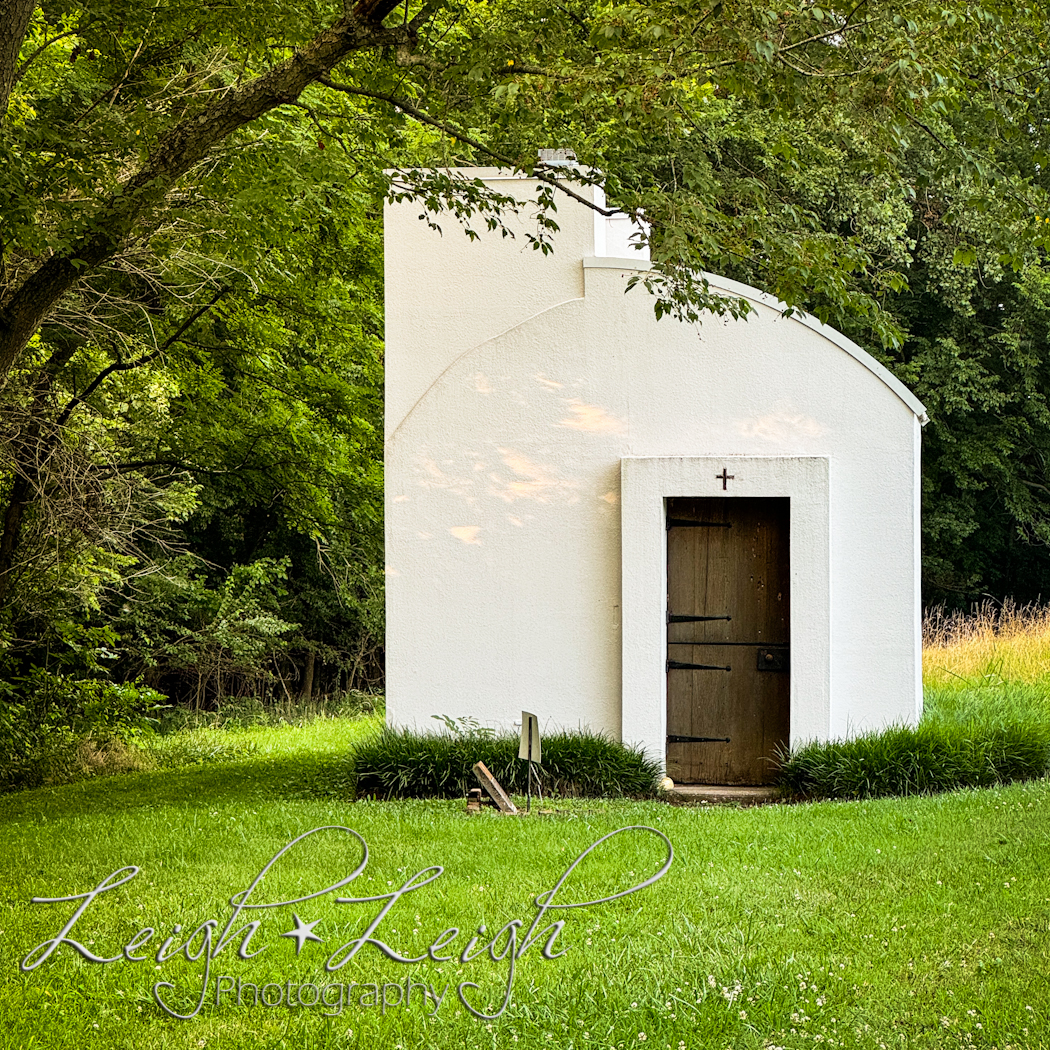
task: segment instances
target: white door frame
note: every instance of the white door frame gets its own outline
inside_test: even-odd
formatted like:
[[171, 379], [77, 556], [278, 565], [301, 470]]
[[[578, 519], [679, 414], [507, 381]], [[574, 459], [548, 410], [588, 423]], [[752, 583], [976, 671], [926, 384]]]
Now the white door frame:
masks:
[[[705, 457], [625, 457], [621, 460], [622, 656], [622, 740], [642, 746], [651, 759], [666, 762], [666, 499], [674, 497], [788, 497], [790, 501], [790, 575], [791, 671], [790, 732], [792, 745], [811, 739], [827, 739], [830, 733], [831, 634], [830, 461], [828, 457], [755, 457], [735, 455]], [[723, 482], [723, 469], [732, 478]]]

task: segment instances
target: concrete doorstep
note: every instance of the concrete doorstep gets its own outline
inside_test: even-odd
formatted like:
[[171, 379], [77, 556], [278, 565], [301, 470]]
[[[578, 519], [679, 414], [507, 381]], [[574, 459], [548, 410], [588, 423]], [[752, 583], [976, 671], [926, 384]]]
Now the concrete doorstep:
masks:
[[672, 803], [699, 804], [726, 804], [749, 805], [766, 804], [779, 801], [783, 798], [780, 787], [773, 786], [693, 785], [687, 784], [676, 784], [673, 788], [662, 793], [661, 797]]

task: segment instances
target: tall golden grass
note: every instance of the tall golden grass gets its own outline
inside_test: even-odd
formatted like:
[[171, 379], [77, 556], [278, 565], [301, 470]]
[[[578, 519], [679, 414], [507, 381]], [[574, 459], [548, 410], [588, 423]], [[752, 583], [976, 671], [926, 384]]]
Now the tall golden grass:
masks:
[[923, 621], [923, 680], [928, 687], [988, 684], [996, 680], [1014, 683], [1033, 683], [1050, 678], [1050, 606], [1032, 605], [1019, 606], [1008, 600], [1001, 604], [986, 601], [968, 613], [957, 612], [947, 613], [941, 608], [929, 609]]

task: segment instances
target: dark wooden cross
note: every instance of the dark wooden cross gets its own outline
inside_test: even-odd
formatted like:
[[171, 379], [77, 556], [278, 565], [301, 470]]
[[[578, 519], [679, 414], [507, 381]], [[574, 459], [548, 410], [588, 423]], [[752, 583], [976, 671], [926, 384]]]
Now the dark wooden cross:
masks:
[[723, 490], [727, 491], [727, 481], [735, 479], [735, 475], [728, 475], [725, 467], [721, 474], [714, 477], [723, 481]]

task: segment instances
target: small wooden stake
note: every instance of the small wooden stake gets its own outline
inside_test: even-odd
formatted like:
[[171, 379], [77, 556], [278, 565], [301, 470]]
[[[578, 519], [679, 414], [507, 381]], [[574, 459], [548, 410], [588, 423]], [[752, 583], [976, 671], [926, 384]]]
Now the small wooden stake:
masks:
[[493, 800], [501, 812], [514, 815], [519, 812], [506, 794], [498, 782], [482, 761], [473, 765], [473, 771], [478, 781]]

